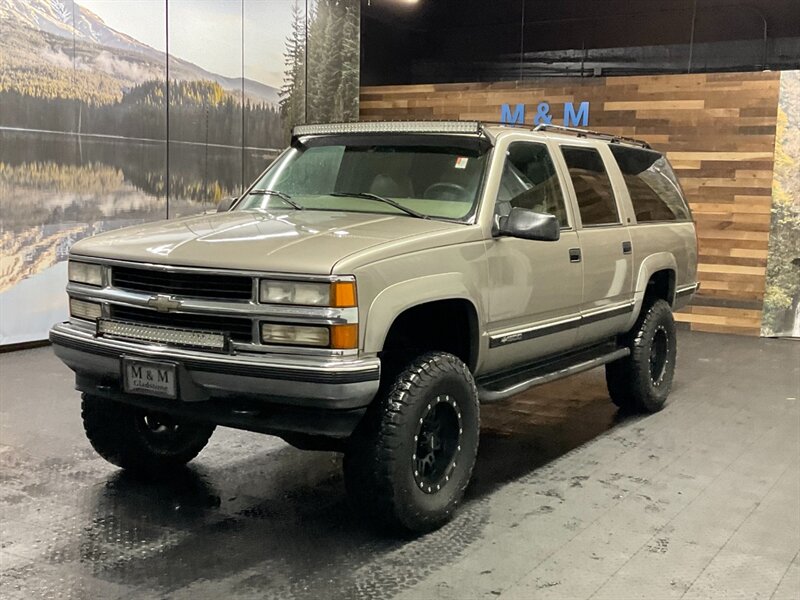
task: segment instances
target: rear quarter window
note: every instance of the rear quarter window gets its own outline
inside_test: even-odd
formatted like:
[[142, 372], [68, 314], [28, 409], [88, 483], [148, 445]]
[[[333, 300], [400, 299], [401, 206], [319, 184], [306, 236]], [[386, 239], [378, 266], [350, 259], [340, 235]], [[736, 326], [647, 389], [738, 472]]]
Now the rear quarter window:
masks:
[[690, 221], [690, 213], [675, 175], [666, 157], [656, 151], [613, 145], [609, 146], [621, 171], [630, 195], [636, 218], [638, 223], [666, 221]]

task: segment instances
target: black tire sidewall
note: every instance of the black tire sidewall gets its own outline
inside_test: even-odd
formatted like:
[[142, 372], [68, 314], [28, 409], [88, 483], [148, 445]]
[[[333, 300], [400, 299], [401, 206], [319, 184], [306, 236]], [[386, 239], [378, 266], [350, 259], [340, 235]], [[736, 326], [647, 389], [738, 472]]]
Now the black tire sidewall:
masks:
[[[636, 398], [641, 408], [649, 412], [654, 412], [662, 408], [669, 394], [673, 380], [677, 353], [677, 345], [675, 325], [670, 306], [664, 300], [658, 300], [648, 310], [634, 339], [632, 351], [632, 360], [635, 373]], [[659, 382], [654, 383], [651, 377], [650, 366], [650, 354], [657, 333], [663, 330], [667, 337], [666, 362], [664, 366], [663, 374]]]
[[[479, 413], [478, 404], [473, 398], [472, 384], [456, 373], [450, 372], [424, 390], [424, 395], [409, 394], [409, 400], [413, 401], [409, 412], [408, 427], [401, 433], [396, 458], [392, 465], [392, 477], [398, 483], [395, 491], [400, 521], [405, 522], [416, 521], [428, 515], [433, 523], [446, 519], [459, 501], [471, 477], [479, 441]], [[456, 465], [448, 481], [443, 484], [441, 489], [433, 493], [424, 492], [415, 481], [413, 457], [416, 451], [415, 437], [419, 428], [419, 419], [426, 415], [428, 403], [439, 395], [448, 395], [456, 402], [461, 414], [462, 433], [459, 441], [461, 449], [455, 457]]]
[[[430, 352], [422, 355], [403, 368], [384, 392], [378, 396], [368, 410], [367, 414], [349, 441], [344, 460], [345, 481], [348, 493], [359, 514], [368, 518], [381, 529], [418, 533], [435, 529], [449, 520], [460, 501], [470, 480], [477, 453], [480, 430], [480, 415], [477, 392], [473, 378], [465, 364], [454, 356], [443, 352]], [[441, 395], [448, 395], [454, 400], [461, 414], [460, 450], [455, 457], [456, 465], [447, 482], [435, 493], [427, 493], [421, 490], [414, 477], [416, 442], [414, 438], [419, 432], [419, 420], [427, 411], [428, 403]]]

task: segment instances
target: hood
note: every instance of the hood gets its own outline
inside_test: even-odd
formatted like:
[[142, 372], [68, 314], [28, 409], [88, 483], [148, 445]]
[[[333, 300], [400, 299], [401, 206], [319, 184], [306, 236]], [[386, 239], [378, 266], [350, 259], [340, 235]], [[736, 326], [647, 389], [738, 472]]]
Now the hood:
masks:
[[72, 254], [77, 255], [140, 262], [187, 266], [294, 273], [329, 274], [336, 262], [351, 255], [379, 245], [450, 229], [463, 228], [459, 224], [401, 216], [365, 213], [316, 211], [308, 210], [267, 213], [252, 211], [237, 211], [209, 214], [136, 226], [104, 233], [81, 241], [72, 246]]

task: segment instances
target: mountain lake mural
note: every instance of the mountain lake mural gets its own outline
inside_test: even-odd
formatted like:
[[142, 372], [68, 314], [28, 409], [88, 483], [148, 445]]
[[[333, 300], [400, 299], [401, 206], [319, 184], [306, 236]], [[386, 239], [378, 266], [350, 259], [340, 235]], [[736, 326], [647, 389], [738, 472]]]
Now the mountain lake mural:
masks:
[[355, 120], [358, 114], [359, 0], [0, 0], [0, 346], [44, 339], [51, 324], [66, 318], [66, 259], [71, 245], [83, 237], [114, 228], [213, 210], [221, 199], [238, 194], [281, 152], [294, 123]]

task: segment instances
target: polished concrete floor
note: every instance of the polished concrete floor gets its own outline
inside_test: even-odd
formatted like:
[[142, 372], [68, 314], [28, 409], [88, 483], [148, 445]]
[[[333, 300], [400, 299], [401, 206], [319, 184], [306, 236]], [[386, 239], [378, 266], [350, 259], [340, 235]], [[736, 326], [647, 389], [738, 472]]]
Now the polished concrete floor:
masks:
[[764, 598], [797, 600], [800, 590], [800, 342], [680, 333], [678, 375], [668, 407], [656, 416], [622, 418], [610, 403], [599, 370], [542, 387], [483, 410], [484, 427], [475, 478], [457, 518], [442, 530], [416, 539], [384, 539], [371, 532], [347, 506], [338, 455], [298, 451], [273, 438], [221, 428], [201, 456], [173, 480], [157, 483], [136, 480], [98, 459], [84, 438], [70, 372], [45, 348], [0, 355], [0, 598], [401, 598], [405, 599], [532, 598]]

